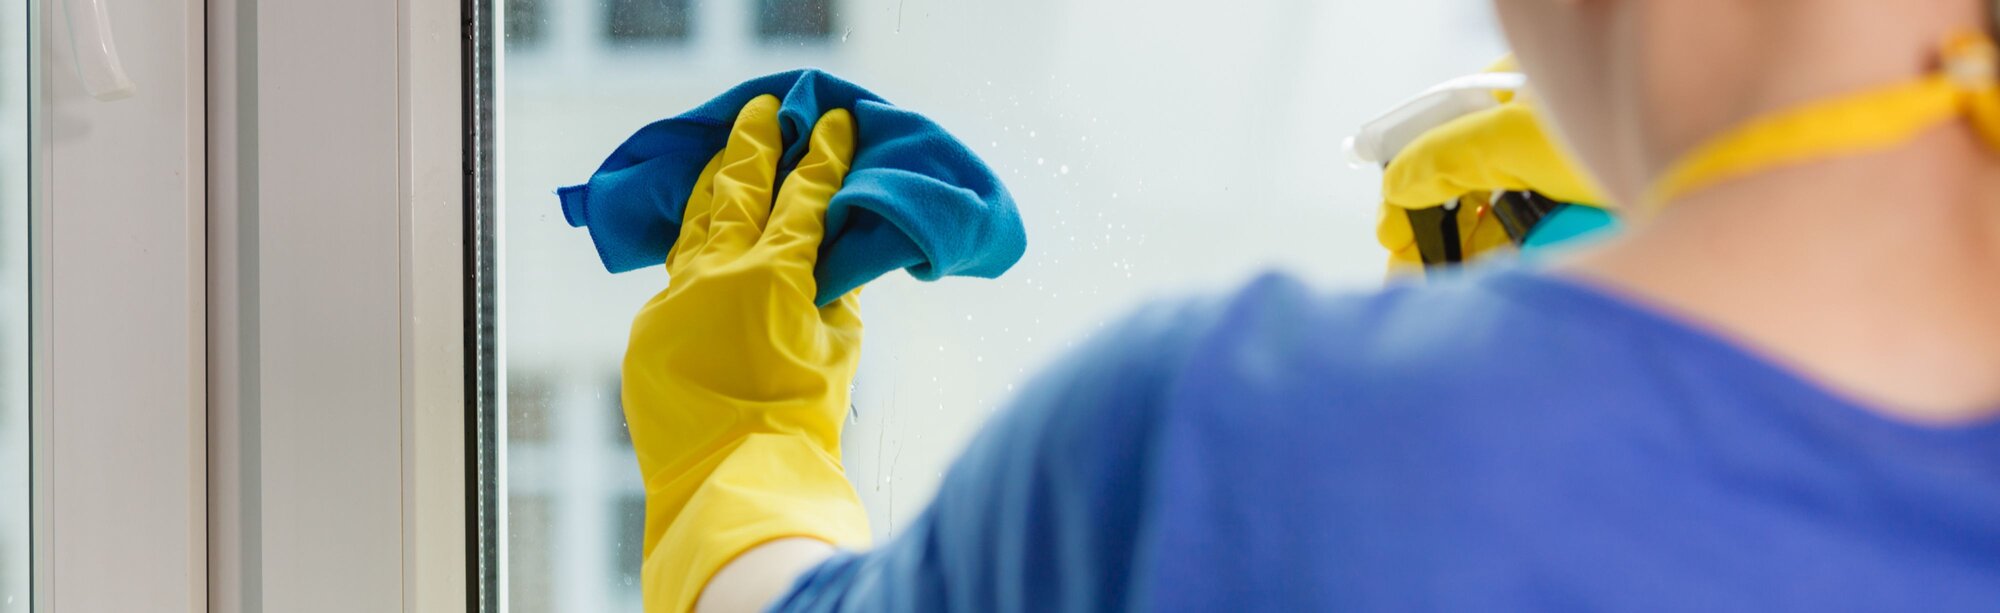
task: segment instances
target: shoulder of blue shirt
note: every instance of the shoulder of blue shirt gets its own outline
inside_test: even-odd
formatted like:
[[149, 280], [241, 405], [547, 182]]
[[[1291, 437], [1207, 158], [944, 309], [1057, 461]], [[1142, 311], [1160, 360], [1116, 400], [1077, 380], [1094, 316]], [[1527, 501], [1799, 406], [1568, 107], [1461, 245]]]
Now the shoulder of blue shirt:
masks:
[[[870, 610], [889, 602], [918, 605], [904, 610], [1110, 610], [1131, 608], [1146, 591], [1130, 588], [1134, 577], [1146, 575], [1149, 513], [1160, 504], [1162, 478], [1202, 478], [1189, 472], [1231, 469], [1217, 464], [1187, 471], [1189, 456], [1225, 455], [1255, 464], [1257, 455], [1304, 447], [1337, 446], [1350, 435], [1354, 454], [1374, 453], [1384, 436], [1434, 436], [1473, 435], [1482, 419], [1454, 421], [1443, 413], [1478, 409], [1537, 354], [1563, 342], [1554, 321], [1564, 317], [1561, 299], [1541, 305], [1513, 270], [1495, 270], [1422, 285], [1398, 285], [1376, 292], [1320, 292], [1285, 274], [1265, 274], [1229, 294], [1155, 301], [1134, 311], [1040, 373], [973, 441], [946, 476], [930, 508], [890, 542], [866, 554], [843, 554], [804, 577], [777, 610]], [[993, 585], [1002, 576], [1034, 585]], [[1063, 590], [1037, 582], [1060, 578]]]

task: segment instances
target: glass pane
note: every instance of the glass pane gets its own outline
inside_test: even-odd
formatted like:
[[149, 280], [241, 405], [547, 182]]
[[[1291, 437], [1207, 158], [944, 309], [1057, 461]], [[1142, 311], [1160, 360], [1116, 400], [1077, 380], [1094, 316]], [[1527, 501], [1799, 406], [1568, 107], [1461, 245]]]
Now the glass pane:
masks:
[[637, 610], [641, 487], [618, 408], [616, 379], [631, 315], [667, 281], [660, 268], [607, 275], [585, 231], [567, 227], [551, 191], [586, 179], [614, 146], [647, 122], [679, 114], [748, 77], [804, 66], [826, 68], [939, 121], [975, 148], [1008, 180], [1027, 220], [1031, 247], [1025, 259], [1001, 280], [919, 283], [899, 273], [872, 283], [863, 304], [869, 332], [856, 397], [858, 416], [846, 433], [846, 464], [881, 537], [894, 533], [926, 503], [949, 460], [1028, 375], [1142, 301], [1162, 295], [1227, 289], [1265, 268], [1284, 267], [1326, 286], [1379, 284], [1385, 260], [1373, 237], [1380, 172], [1348, 168], [1339, 144], [1357, 126], [1431, 84], [1481, 68], [1498, 57], [1502, 48], [1484, 3], [1458, 1], [1218, 3], [1188, 0], [946, 2], [917, 0], [488, 0], [503, 13], [496, 187], [502, 286], [498, 294], [505, 383], [504, 472], [506, 593], [512, 610]]
[[769, 39], [792, 37], [811, 38], [823, 38], [829, 35], [832, 29], [832, 0], [760, 0], [757, 18], [759, 36]]
[[0, 25], [0, 613], [30, 611], [31, 461], [29, 410], [29, 309], [30, 305], [28, 187], [28, 49], [25, 0], [0, 0]]
[[674, 41], [686, 38], [689, 32], [689, 0], [608, 0], [603, 32], [609, 40], [637, 42]]

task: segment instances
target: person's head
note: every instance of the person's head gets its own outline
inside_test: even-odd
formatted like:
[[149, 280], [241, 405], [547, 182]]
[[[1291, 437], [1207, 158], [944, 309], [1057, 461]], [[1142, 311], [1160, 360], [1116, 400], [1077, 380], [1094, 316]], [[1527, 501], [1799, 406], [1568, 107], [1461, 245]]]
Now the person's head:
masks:
[[1704, 140], [1755, 115], [1825, 97], [1910, 79], [1934, 67], [1938, 45], [1951, 33], [1990, 24], [1992, 7], [1988, 0], [1494, 0], [1507, 38], [1563, 136], [1590, 170], [1620, 202], [1630, 202], [1658, 172]]

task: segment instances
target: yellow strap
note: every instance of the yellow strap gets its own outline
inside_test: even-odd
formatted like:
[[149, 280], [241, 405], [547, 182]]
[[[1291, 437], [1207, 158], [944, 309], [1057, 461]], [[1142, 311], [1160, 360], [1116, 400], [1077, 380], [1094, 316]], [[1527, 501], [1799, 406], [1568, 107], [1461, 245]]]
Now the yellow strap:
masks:
[[1909, 141], [1925, 130], [1964, 116], [1990, 147], [2000, 151], [2000, 54], [1991, 38], [1983, 34], [1969, 33], [1954, 37], [1942, 49], [1942, 68], [1938, 73], [1904, 84], [1812, 104], [1764, 116], [1701, 147], [1674, 166], [1657, 181], [1642, 206], [1642, 212], [1651, 213], [1674, 200], [1718, 184], [1784, 166], [1884, 149]]

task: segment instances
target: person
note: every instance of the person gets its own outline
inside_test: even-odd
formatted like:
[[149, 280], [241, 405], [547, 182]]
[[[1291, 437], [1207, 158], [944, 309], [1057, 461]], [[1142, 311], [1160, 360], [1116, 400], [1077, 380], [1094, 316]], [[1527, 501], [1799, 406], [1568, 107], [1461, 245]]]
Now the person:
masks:
[[638, 316], [626, 358], [626, 406], [649, 495], [644, 579], [648, 610], [925, 611], [1206, 610], [1990, 610], [2000, 602], [2000, 246], [2000, 95], [1988, 3], [1971, 0], [1496, 0], [1501, 24], [1557, 134], [1628, 222], [1616, 239], [1534, 265], [1496, 265], [1365, 295], [1322, 295], [1283, 275], [1265, 275], [1230, 295], [1152, 304], [1045, 372], [971, 443], [922, 517], [889, 541], [865, 549], [866, 521], [840, 472], [838, 436], [861, 338], [857, 296], [815, 309], [810, 275], [824, 208], [852, 156], [851, 122], [836, 110], [812, 134], [812, 155], [776, 189], [774, 101], [751, 104], [694, 196], [664, 291]]

